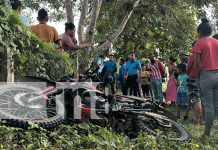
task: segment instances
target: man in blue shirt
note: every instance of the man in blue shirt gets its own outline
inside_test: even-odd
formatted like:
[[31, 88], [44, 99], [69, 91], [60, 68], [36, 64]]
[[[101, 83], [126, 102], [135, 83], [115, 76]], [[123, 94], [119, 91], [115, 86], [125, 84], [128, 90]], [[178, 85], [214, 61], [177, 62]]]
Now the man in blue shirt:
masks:
[[16, 11], [18, 13], [21, 20], [24, 24], [24, 25], [29, 26], [30, 26], [29, 20], [22, 14], [22, 5], [20, 1], [12, 1], [11, 3], [12, 9]]
[[[109, 60], [104, 62], [103, 64], [104, 66], [102, 70], [103, 78], [104, 78], [109, 75], [112, 75], [114, 78], [114, 73], [116, 73], [117, 69], [117, 64], [114, 59], [114, 55], [112, 54], [109, 55]], [[112, 94], [115, 94], [115, 90], [114, 83], [115, 85], [115, 81], [114, 79], [112, 84], [111, 82], [111, 86]]]
[[124, 78], [126, 81], [124, 91], [124, 95], [127, 95], [128, 90], [130, 87], [133, 91], [133, 95], [136, 96], [137, 96], [137, 94], [139, 87], [139, 82], [141, 79], [141, 65], [139, 61], [137, 60], [135, 60], [135, 56], [132, 52], [129, 56], [130, 61], [127, 61], [126, 65], [126, 69], [124, 74]]
[[124, 94], [125, 80], [124, 80], [125, 66], [125, 60], [122, 58], [121, 57], [119, 64], [120, 65], [119, 74], [118, 80], [120, 81], [120, 85], [122, 93]]

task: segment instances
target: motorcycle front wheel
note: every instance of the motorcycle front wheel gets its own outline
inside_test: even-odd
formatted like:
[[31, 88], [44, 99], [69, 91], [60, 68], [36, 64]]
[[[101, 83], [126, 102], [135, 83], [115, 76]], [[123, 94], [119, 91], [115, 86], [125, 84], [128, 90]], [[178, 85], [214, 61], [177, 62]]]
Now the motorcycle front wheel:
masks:
[[[27, 128], [28, 128], [29, 124], [29, 122], [31, 122], [35, 123], [44, 128], [49, 129], [56, 127], [59, 124], [63, 121], [64, 117], [64, 106], [60, 99], [56, 98], [54, 99], [50, 99], [47, 97], [40, 97], [41, 92], [40, 94], [41, 89], [32, 85], [15, 83], [8, 83], [10, 84], [5, 84], [0, 86], [0, 114], [1, 120], [6, 121], [6, 124], [14, 127]], [[37, 100], [29, 102], [28, 100], [35, 97], [38, 97]], [[55, 105], [51, 105], [51, 102], [55, 103]]]

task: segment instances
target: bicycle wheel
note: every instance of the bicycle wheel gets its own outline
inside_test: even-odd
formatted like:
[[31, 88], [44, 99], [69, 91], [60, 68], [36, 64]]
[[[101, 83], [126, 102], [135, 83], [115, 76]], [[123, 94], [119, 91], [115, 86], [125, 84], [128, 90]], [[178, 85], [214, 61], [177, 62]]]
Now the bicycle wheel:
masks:
[[136, 113], [137, 115], [136, 121], [138, 129], [138, 133], [140, 131], [145, 131], [152, 135], [157, 135], [158, 131], [159, 132], [163, 133], [160, 135], [164, 138], [175, 141], [183, 141], [188, 139], [189, 137], [188, 133], [187, 132], [182, 125], [164, 116], [157, 114], [145, 112], [146, 113]]
[[[42, 127], [48, 129], [56, 127], [59, 124], [63, 121], [64, 117], [64, 106], [62, 102], [58, 99], [48, 99], [40, 97], [38, 97], [42, 94], [40, 93], [41, 89], [39, 88], [24, 84], [6, 84], [0, 86], [0, 113], [2, 120], [6, 120], [6, 124], [9, 125], [16, 127], [27, 128], [29, 125], [28, 121], [30, 121], [37, 124]], [[31, 98], [37, 97], [38, 96], [37, 100], [31, 102], [27, 100]], [[53, 108], [56, 107], [56, 109]]]

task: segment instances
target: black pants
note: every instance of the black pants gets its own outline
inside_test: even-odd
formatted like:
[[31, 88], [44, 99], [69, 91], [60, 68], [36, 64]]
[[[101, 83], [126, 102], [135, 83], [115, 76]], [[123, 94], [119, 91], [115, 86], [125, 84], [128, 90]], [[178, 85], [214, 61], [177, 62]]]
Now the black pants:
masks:
[[144, 97], [149, 96], [150, 87], [147, 83], [147, 85], [141, 85], [143, 94]]
[[115, 80], [112, 80], [114, 81], [110, 84], [112, 93], [114, 96], [115, 92]]
[[138, 77], [138, 75], [131, 75], [133, 76], [128, 76], [125, 84], [124, 91], [124, 95], [127, 95], [128, 90], [130, 87], [133, 91], [133, 95], [136, 96], [137, 96], [137, 92], [138, 92], [139, 85], [137, 81]]
[[[138, 83], [137, 90], [137, 96], [141, 97], [141, 94], [138, 82], [137, 85]], [[133, 92], [132, 86], [129, 91], [129, 95], [134, 95], [132, 94]]]

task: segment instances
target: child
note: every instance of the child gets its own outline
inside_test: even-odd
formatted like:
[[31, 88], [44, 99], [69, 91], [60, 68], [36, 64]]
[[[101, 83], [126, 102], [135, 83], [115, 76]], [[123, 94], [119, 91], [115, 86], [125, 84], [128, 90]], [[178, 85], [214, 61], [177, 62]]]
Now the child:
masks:
[[144, 69], [146, 69], [145, 65], [142, 65], [141, 80], [141, 86], [144, 98], [148, 97], [149, 95], [149, 90], [150, 92], [149, 88], [150, 90], [149, 83], [148, 79], [149, 77], [149, 72]]
[[188, 118], [188, 113], [189, 109], [187, 101], [188, 92], [187, 83], [188, 75], [186, 73], [186, 65], [184, 64], [180, 64], [177, 66], [179, 74], [177, 81], [177, 87], [178, 85], [177, 92], [176, 102], [177, 108], [177, 116], [179, 120], [180, 116], [180, 113], [182, 109], [183, 107], [185, 111], [184, 121], [185, 120], [189, 119]]

